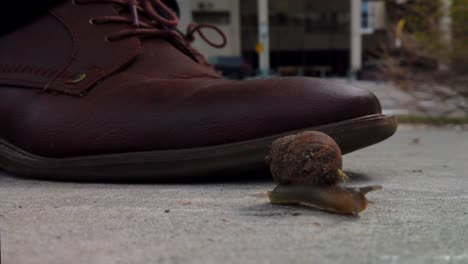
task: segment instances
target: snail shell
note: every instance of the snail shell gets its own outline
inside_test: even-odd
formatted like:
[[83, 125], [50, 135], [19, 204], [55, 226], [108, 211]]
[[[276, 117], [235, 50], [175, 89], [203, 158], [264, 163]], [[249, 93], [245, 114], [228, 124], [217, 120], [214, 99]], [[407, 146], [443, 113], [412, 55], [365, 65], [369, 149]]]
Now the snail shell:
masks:
[[322, 132], [310, 131], [294, 135], [281, 138], [272, 143], [270, 153], [267, 158], [274, 181], [279, 185], [333, 185], [344, 181], [348, 178], [342, 171], [342, 154], [340, 149], [336, 142], [330, 137]]

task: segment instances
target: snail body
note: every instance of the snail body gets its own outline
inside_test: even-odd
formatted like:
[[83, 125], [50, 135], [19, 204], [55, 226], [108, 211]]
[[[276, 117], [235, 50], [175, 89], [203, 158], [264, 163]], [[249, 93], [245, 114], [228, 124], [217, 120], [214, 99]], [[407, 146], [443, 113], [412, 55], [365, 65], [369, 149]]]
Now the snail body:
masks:
[[349, 215], [357, 215], [366, 209], [368, 204], [368, 201], [365, 195], [369, 192], [382, 189], [382, 186], [372, 186], [360, 188], [350, 188], [339, 186], [327, 186], [305, 185], [280, 185], [271, 192], [267, 193], [271, 203], [273, 204], [286, 205], [303, 205], [313, 207], [317, 209], [334, 213]]

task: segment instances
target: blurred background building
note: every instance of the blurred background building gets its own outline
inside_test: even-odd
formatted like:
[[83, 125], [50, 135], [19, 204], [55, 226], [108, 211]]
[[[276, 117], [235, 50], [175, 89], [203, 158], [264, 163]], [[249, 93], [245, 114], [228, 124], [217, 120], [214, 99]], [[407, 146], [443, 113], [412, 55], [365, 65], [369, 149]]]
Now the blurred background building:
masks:
[[[352, 49], [356, 49], [359, 61], [358, 70], [362, 67], [372, 67], [373, 57], [385, 35], [386, 23], [386, 11], [384, 1], [329, 0], [325, 1], [297, 0], [268, 0], [268, 6], [270, 50], [270, 69], [274, 72], [284, 75], [333, 76], [346, 76], [352, 71], [351, 65]], [[215, 24], [225, 32], [229, 41], [227, 47], [221, 50], [214, 49], [202, 41], [196, 41], [195, 46], [210, 59], [220, 56], [241, 57], [249, 64], [254, 71], [259, 68], [258, 58], [259, 38], [258, 5], [256, 0], [179, 0], [181, 7], [181, 28], [185, 28], [190, 22]], [[352, 37], [351, 23], [354, 19], [359, 22], [361, 28], [352, 34], [360, 34], [356, 38], [363, 39], [353, 46], [351, 41]], [[358, 3], [359, 12], [352, 12], [353, 3]], [[219, 38], [214, 32], [206, 32], [213, 39]]]

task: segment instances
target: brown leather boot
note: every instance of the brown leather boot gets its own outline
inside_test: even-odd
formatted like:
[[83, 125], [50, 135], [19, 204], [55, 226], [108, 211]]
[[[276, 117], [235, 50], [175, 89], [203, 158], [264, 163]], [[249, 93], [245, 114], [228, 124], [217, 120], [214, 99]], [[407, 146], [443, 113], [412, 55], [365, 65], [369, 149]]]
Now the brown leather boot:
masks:
[[272, 141], [279, 137], [306, 130], [318, 130], [327, 133], [336, 139], [345, 154], [383, 140], [394, 134], [396, 127], [396, 119], [383, 116], [379, 102], [371, 92], [352, 87], [344, 87], [329, 81], [310, 78], [284, 78], [244, 81], [226, 81], [211, 68], [200, 64], [184, 38], [174, 30], [178, 21], [176, 16], [158, 0], [71, 0], [53, 9], [36, 21], [0, 38], [0, 168], [16, 174], [47, 178], [88, 180], [185, 178], [209, 173], [265, 167], [264, 158]]

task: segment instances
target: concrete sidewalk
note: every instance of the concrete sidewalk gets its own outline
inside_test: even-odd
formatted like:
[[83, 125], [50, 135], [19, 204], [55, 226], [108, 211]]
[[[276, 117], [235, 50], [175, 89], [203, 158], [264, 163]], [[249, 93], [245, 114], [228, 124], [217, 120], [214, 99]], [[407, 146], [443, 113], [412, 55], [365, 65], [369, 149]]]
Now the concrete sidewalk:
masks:
[[145, 185], [109, 184], [84, 184], [49, 182], [16, 178], [0, 173], [0, 222], [2, 263], [256, 263], [468, 263], [468, 132], [453, 130], [403, 127], [396, 136], [384, 143], [345, 157], [345, 169], [352, 172], [352, 185], [382, 184], [385, 190], [370, 194], [369, 198], [375, 202], [358, 218], [339, 216], [302, 208], [271, 206], [262, 194], [275, 186], [269, 181], [259, 182], [192, 184], [149, 184]]

